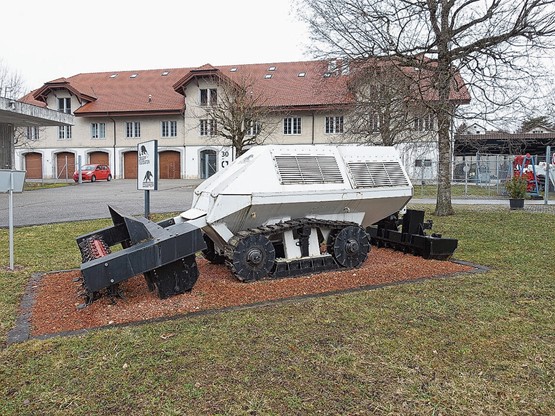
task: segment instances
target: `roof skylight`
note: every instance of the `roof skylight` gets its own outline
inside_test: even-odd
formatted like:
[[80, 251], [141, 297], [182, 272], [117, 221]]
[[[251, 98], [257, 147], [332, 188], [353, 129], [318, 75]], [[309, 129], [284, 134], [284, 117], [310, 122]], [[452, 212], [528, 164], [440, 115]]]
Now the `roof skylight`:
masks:
[[110, 78], [115, 78], [119, 75], [117, 73], [113, 73], [115, 74], [110, 75]]
[[238, 68], [234, 67], [230, 69], [230, 72], [235, 72], [238, 70], [236, 69]]
[[135, 74], [130, 75], [130, 78], [135, 78], [139, 75], [135, 73]]
[[162, 72], [161, 76], [167, 76], [169, 73], [169, 71], [166, 71]]
[[306, 75], [306, 73], [304, 72], [300, 72], [298, 75], [298, 77], [305, 77]]
[[275, 71], [276, 70], [276, 66], [270, 66], [268, 69], [268, 71]]
[[272, 78], [272, 74], [265, 74], [264, 78], [267, 79], [268, 79]]

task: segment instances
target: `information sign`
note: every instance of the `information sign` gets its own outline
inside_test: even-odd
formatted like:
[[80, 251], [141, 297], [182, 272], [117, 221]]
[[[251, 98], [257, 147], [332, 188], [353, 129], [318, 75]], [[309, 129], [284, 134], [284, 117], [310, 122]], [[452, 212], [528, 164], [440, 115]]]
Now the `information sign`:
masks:
[[137, 188], [140, 190], [158, 190], [158, 149], [157, 140], [153, 140], [148, 142], [139, 143], [137, 147], [137, 153], [138, 165]]

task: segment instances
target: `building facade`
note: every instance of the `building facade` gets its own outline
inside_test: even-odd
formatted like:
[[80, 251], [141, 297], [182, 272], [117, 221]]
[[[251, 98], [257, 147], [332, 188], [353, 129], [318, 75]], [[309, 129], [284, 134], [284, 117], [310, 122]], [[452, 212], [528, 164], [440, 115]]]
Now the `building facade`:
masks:
[[[80, 74], [47, 82], [20, 100], [24, 102], [74, 115], [75, 123], [71, 126], [32, 128], [21, 131], [15, 154], [16, 169], [26, 169], [28, 179], [55, 178], [70, 179], [78, 164], [97, 163], [110, 165], [114, 178], [137, 178], [137, 145], [145, 141], [158, 140], [160, 179], [205, 178], [229, 164], [235, 158], [234, 147], [218, 134], [218, 126], [210, 116], [210, 108], [218, 105], [223, 93], [222, 80], [247, 85], [251, 93], [265, 98], [262, 105], [269, 110], [265, 116], [265, 131], [256, 131], [256, 123], [251, 133], [267, 144], [309, 144], [342, 143], [355, 140], [348, 135], [349, 111], [355, 98], [349, 87], [351, 72], [347, 66], [327, 61], [300, 62], [227, 66], [214, 67], [208, 64], [198, 68], [184, 68]], [[435, 126], [432, 118], [427, 114], [414, 117], [415, 141], [407, 141], [399, 147], [409, 175], [419, 178], [425, 161], [437, 159]]]

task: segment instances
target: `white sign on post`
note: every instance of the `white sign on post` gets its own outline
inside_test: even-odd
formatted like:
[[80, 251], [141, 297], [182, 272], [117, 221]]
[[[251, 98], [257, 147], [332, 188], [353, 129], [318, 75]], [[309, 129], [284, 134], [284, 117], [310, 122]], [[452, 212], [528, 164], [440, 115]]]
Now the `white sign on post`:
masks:
[[158, 190], [158, 151], [157, 140], [153, 140], [148, 142], [139, 143], [137, 147], [138, 166], [137, 187], [140, 190]]
[[5, 169], [0, 169], [0, 192], [5, 193], [10, 191], [18, 193], [22, 193], [25, 177], [26, 171], [22, 171]]
[[9, 170], [5, 169], [0, 169], [0, 192], [4, 193], [7, 192], [9, 193], [8, 221], [9, 233], [9, 269], [13, 271], [14, 269], [14, 242], [13, 219], [13, 192], [23, 192], [24, 182], [26, 171]]

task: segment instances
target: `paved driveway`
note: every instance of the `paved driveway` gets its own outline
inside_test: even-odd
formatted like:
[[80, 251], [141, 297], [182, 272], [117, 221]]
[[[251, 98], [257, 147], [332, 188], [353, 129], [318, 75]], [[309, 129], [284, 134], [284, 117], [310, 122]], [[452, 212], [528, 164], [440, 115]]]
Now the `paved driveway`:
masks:
[[[14, 194], [14, 226], [32, 225], [100, 218], [109, 218], [108, 205], [112, 205], [120, 209], [124, 214], [135, 215], [144, 215], [144, 191], [137, 189], [137, 181], [120, 179], [109, 182], [101, 181], [93, 183], [86, 183], [58, 188], [37, 190]], [[150, 191], [150, 213], [180, 212], [190, 208], [194, 189], [202, 180], [159, 180], [159, 191]], [[502, 205], [508, 208], [508, 201], [495, 199], [454, 199], [452, 204], [481, 205]], [[555, 213], [555, 201], [551, 200], [548, 205], [543, 205], [543, 201], [527, 200], [524, 207], [528, 210]], [[0, 228], [8, 226], [8, 194], [0, 194]], [[435, 199], [421, 199], [415, 198], [411, 203], [435, 204]]]
[[[137, 190], [137, 181], [120, 179], [109, 182], [103, 181], [82, 184], [50, 189], [42, 189], [13, 194], [14, 208], [14, 226], [21, 226], [110, 217], [107, 205], [112, 205], [120, 209], [123, 213], [133, 215], [145, 215], [144, 190]], [[198, 180], [159, 180], [159, 190], [150, 192], [150, 213], [179, 212], [190, 208], [192, 201], [193, 190], [201, 182]], [[9, 195], [2, 193], [0, 197], [0, 227], [7, 227], [9, 214]]]

